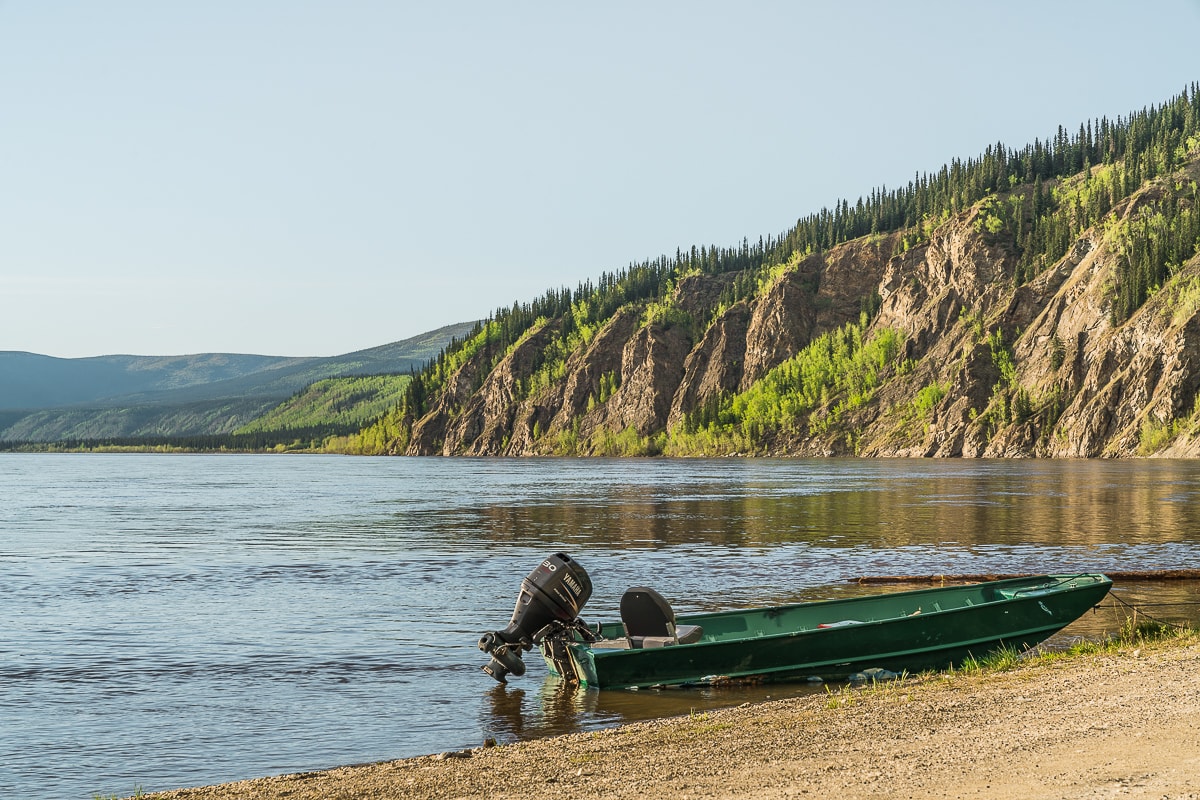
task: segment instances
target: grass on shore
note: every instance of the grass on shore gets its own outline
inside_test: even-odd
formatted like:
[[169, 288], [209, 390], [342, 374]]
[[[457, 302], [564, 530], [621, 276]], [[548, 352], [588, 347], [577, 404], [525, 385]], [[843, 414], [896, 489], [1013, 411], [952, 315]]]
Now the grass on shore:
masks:
[[[147, 796], [141, 786], [135, 787], [135, 793], [124, 800], [139, 800]], [[114, 794], [109, 795], [93, 794], [93, 800], [123, 800], [119, 796]]]
[[906, 678], [914, 677], [918, 682], [939, 678], [947, 681], [955, 675], [979, 676], [1007, 671], [1023, 666], [1049, 663], [1078, 657], [1109, 654], [1116, 655], [1133, 648], [1136, 656], [1138, 649], [1160, 643], [1184, 645], [1200, 640], [1200, 633], [1191, 628], [1157, 621], [1128, 619], [1118, 634], [1095, 640], [1082, 640], [1064, 649], [1049, 650], [1039, 647], [1024, 653], [1014, 648], [1005, 647], [979, 657], [970, 657], [960, 666], [941, 673], [931, 672], [913, 676], [902, 674], [896, 679], [853, 684], [845, 684], [836, 690], [827, 686], [826, 708], [833, 709], [852, 707], [864, 693], [882, 696], [893, 695], [903, 700], [909, 684]]
[[1023, 654], [1012, 648], [1003, 648], [979, 659], [970, 658], [959, 669], [965, 672], [1002, 672], [1026, 663], [1046, 663], [1086, 655], [1118, 654], [1131, 647], [1138, 648], [1161, 642], [1187, 643], [1197, 637], [1197, 631], [1189, 627], [1148, 619], [1139, 620], [1135, 616], [1126, 620], [1119, 633], [1099, 640], [1084, 639], [1063, 650], [1049, 650], [1038, 647], [1028, 653]]

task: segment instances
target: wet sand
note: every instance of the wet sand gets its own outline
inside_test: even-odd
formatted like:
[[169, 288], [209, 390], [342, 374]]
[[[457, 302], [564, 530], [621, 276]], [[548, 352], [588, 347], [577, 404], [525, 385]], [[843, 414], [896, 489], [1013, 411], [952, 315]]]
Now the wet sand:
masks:
[[1030, 662], [1008, 671], [925, 676], [879, 686], [777, 701], [542, 740], [149, 795], [164, 800], [383, 798], [768, 798], [1090, 798], [1111, 797], [1200, 798], [1200, 637], [1193, 634], [1183, 639], [1127, 646], [1117, 651]]

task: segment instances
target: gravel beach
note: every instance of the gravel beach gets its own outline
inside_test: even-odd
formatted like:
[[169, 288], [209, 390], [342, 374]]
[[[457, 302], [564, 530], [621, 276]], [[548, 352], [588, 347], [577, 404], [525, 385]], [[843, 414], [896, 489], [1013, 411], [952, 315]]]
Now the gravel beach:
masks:
[[1200, 798], [1200, 638], [1193, 634], [1180, 639], [1126, 646], [1116, 651], [1033, 661], [1002, 672], [966, 672], [914, 678], [873, 687], [851, 689], [542, 740], [149, 795], [160, 800], [387, 798], [746, 798], [1086, 798], [1117, 797]]

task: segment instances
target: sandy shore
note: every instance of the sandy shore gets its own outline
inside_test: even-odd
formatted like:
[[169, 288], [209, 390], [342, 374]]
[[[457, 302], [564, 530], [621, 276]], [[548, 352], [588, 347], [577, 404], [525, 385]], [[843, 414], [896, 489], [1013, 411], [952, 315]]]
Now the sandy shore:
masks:
[[774, 702], [511, 745], [155, 794], [161, 800], [387, 798], [804, 798], [1092, 798], [1111, 797], [1200, 798], [1200, 639], [1193, 635], [1185, 640], [1126, 647], [1119, 651], [1025, 664], [1009, 671], [919, 678], [872, 688]]

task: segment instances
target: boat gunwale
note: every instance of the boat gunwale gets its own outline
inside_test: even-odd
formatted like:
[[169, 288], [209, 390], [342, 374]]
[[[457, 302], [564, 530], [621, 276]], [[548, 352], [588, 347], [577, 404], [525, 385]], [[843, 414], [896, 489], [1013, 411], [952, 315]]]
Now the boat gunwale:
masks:
[[[1063, 625], [1050, 625], [1019, 630], [999, 636], [984, 636], [952, 643], [943, 647], [930, 649], [922, 648], [871, 654], [870, 661], [890, 660], [920, 653], [930, 653], [953, 652], [964, 648], [969, 651], [976, 646], [987, 645], [1009, 638], [1016, 638], [1033, 635], [1040, 637], [1048, 632], [1052, 634], [1062, 629]], [[721, 682], [753, 679], [758, 677], [785, 674], [796, 669], [796, 664], [770, 668], [725, 672], [721, 674], [707, 677], [718, 678]], [[712, 685], [704, 677], [699, 679], [667, 684], [635, 684], [595, 687], [588, 684], [589, 688], [618, 690], [645, 685], [650, 686], [662, 686], [671, 685], [683, 687]], [[855, 663], [841, 658], [804, 663], [804, 671], [817, 670], [824, 673], [827, 667], [839, 668]], [[846, 674], [854, 674], [843, 669], [829, 674], [830, 680], [840, 680]], [[639, 650], [619, 650], [607, 651], [601, 650], [602, 653], [637, 653]], [[588, 649], [594, 658], [597, 651]]]
[[[1027, 585], [1032, 589], [1054, 584], [1045, 594], [1060, 594], [1112, 585], [1112, 580], [1102, 573], [1048, 574], [983, 582], [870, 595], [860, 597], [804, 602], [776, 606], [748, 608], [678, 616], [676, 621], [681, 624], [702, 624], [707, 620], [773, 612], [781, 614], [794, 609], [824, 607], [900, 597], [910, 598], [933, 594], [943, 594], [948, 589], [970, 589], [982, 586], [997, 587]], [[795, 628], [767, 634], [748, 632], [746, 636], [704, 640], [670, 645], [669, 650], [720, 647], [744, 643], [748, 641], [759, 642], [843, 631], [859, 631], [885, 625], [896, 625], [910, 620], [914, 623], [933, 618], [962, 613], [973, 613], [988, 606], [1012, 604], [1046, 596], [1038, 595], [1004, 597], [978, 605], [962, 605], [951, 608], [923, 611], [919, 615], [906, 615], [859, 621], [852, 625], [822, 628]], [[588, 641], [571, 642], [571, 647], [590, 651], [593, 658], [607, 659], [646, 653], [642, 648], [595, 648]], [[1063, 586], [1069, 582], [1082, 578], [1090, 579], [1090, 583], [1083, 586]]]

